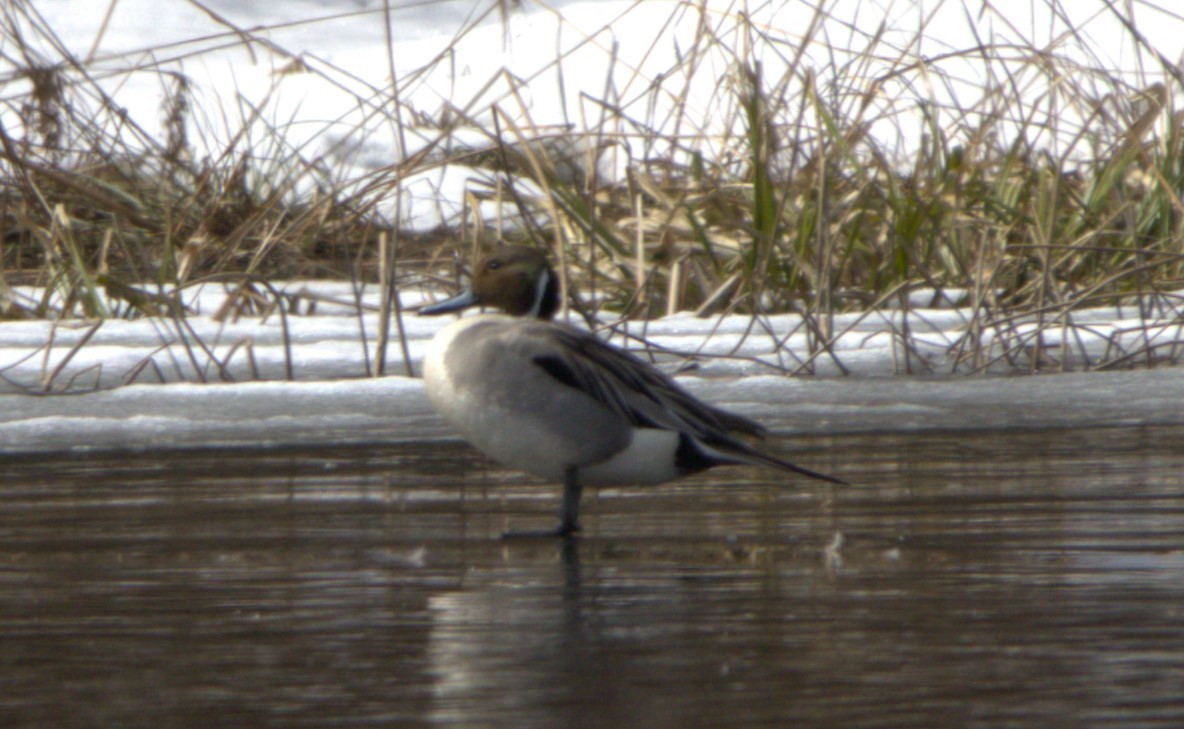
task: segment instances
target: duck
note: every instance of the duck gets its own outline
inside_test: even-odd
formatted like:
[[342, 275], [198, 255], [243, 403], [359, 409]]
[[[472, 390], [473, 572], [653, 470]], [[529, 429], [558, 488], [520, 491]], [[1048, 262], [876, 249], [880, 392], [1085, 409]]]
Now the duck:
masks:
[[456, 296], [421, 308], [419, 315], [435, 316], [476, 307], [501, 311], [458, 318], [437, 332], [425, 351], [421, 372], [426, 393], [436, 411], [472, 445], [503, 466], [563, 484], [558, 528], [543, 533], [566, 538], [577, 534], [581, 495], [585, 486], [652, 485], [724, 465], [759, 465], [839, 485], [848, 485], [844, 480], [796, 465], [757, 449], [742, 438], [766, 436], [766, 429], [754, 420], [701, 401], [655, 366], [583, 329], [553, 320], [561, 303], [559, 279], [542, 251], [528, 246], [502, 246], [480, 261], [472, 273], [469, 286]]

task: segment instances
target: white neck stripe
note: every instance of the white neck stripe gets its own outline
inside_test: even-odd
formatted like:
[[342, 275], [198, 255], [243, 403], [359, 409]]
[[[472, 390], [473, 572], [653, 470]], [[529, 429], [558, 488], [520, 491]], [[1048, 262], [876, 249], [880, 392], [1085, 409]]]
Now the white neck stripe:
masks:
[[550, 283], [551, 274], [549, 270], [544, 268], [536, 280], [536, 287], [534, 301], [529, 315], [534, 318], [539, 318], [541, 311], [541, 307], [548, 287]]

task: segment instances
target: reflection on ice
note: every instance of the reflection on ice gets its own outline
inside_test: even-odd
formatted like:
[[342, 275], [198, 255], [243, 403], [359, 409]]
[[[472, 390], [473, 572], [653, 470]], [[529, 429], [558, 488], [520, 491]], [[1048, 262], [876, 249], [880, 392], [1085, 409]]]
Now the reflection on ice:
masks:
[[0, 661], [5, 667], [0, 713], [17, 726], [127, 725], [191, 723], [194, 715], [264, 726], [297, 718], [310, 725], [658, 727], [662, 726], [883, 726], [885, 715], [904, 726], [1109, 724], [1177, 726], [1183, 721], [1184, 636], [1181, 632], [1181, 428], [1120, 428], [1015, 433], [976, 431], [797, 439], [842, 461], [845, 475], [875, 488], [832, 492], [762, 480], [761, 469], [728, 469], [663, 487], [602, 492], [579, 540], [498, 541], [504, 528], [551, 520], [556, 488], [491, 468], [459, 444], [414, 442], [389, 446], [13, 456], [0, 460]]

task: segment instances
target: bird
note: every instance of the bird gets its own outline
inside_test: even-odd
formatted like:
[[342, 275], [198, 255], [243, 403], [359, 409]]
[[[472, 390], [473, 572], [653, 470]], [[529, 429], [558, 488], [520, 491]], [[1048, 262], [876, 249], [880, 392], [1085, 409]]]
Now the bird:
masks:
[[544, 252], [528, 246], [502, 246], [480, 261], [473, 271], [469, 287], [452, 298], [420, 308], [420, 315], [434, 316], [478, 306], [501, 311], [459, 318], [442, 328], [432, 339], [423, 358], [422, 376], [427, 396], [440, 415], [477, 449], [504, 466], [563, 484], [558, 528], [543, 533], [566, 538], [578, 533], [580, 497], [584, 486], [653, 485], [720, 465], [743, 464], [766, 466], [834, 484], [849, 485], [841, 479], [807, 469], [761, 451], [741, 439], [745, 436], [763, 437], [767, 430], [754, 420], [701, 401], [653, 365], [583, 329], [552, 320], [560, 306], [560, 283]]

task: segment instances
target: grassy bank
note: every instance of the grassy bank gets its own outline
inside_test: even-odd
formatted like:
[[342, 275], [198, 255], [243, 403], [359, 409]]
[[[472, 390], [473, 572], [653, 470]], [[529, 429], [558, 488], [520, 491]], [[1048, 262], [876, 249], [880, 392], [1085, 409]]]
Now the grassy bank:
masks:
[[[932, 54], [934, 28], [912, 15], [908, 31], [886, 25], [836, 41], [834, 8], [822, 2], [790, 30], [740, 12], [742, 5], [670, 4], [670, 25], [695, 29], [680, 36], [676, 64], [657, 75], [610, 61], [602, 95], [583, 95], [563, 126], [532, 119], [525, 80], [491, 68], [481, 93], [423, 108], [411, 96], [424, 79], [453, 73], [447, 51], [415, 68], [398, 69], [395, 42], [374, 54], [389, 61], [396, 83], [371, 87], [316, 57], [289, 52], [262, 30], [218, 20], [224, 31], [189, 44], [115, 57], [68, 54], [49, 20], [21, 2], [2, 10], [4, 95], [0, 105], [0, 295], [5, 319], [185, 315], [166, 293], [207, 280], [243, 278], [266, 297], [266, 281], [313, 277], [422, 286], [501, 239], [547, 247], [584, 299], [573, 303], [590, 317], [645, 319], [684, 309], [702, 314], [799, 312], [822, 352], [833, 337], [832, 314], [916, 306], [915, 292], [941, 292], [968, 311], [965, 339], [952, 343], [972, 372], [1003, 355], [1032, 371], [1059, 364], [1058, 354], [1043, 351], [1041, 327], [1073, 327], [1075, 311], [1132, 301], [1148, 324], [1179, 321], [1179, 291], [1184, 289], [1184, 127], [1179, 66], [1144, 39], [1138, 24], [1152, 6], [1136, 2], [1131, 12], [1098, 2], [1097, 11], [1120, 19], [1141, 71], [1121, 74], [1101, 58], [1083, 29], [1065, 27], [1052, 44], [1028, 39], [991, 3], [965, 3], [967, 25], [1004, 31]], [[196, 93], [182, 60], [235, 47], [273, 58], [276, 96], [291, 79], [311, 76], [356, 96], [361, 112], [347, 137], [363, 139], [389, 129], [396, 142], [385, 164], [365, 166], [339, 146], [299, 142], [263, 101]], [[401, 216], [410, 183], [446, 169], [464, 169], [463, 200], [446, 200], [436, 226], [406, 225]], [[131, 118], [117, 96], [120, 79], [147, 76], [159, 84], [160, 102], [153, 119]], [[1088, 367], [1174, 362], [1179, 346], [1159, 343], [1142, 353], [1122, 352]], [[510, 25], [515, 8], [495, 2], [456, 35], [458, 45], [483, 22]], [[16, 283], [46, 287], [38, 302], [7, 295]], [[566, 57], [559, 53], [547, 71], [562, 91]], [[1001, 351], [988, 346], [1033, 323]]]

